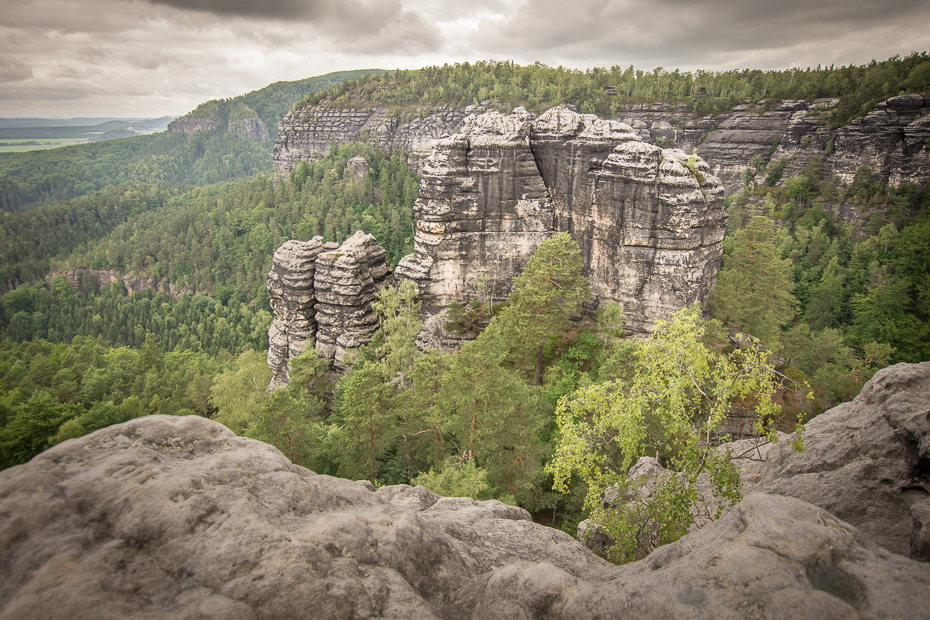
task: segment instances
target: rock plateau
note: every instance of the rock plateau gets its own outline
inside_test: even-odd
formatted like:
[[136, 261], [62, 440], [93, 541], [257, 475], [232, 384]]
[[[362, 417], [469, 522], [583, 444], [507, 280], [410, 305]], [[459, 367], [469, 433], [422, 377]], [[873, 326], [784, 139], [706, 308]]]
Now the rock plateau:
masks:
[[498, 502], [439, 497], [420, 487], [397, 486], [381, 488], [320, 475], [292, 464], [273, 447], [244, 438], [205, 418], [152, 416], [134, 420], [59, 444], [28, 462], [0, 473], [0, 619], [215, 618], [219, 620], [314, 618], [686, 618], [915, 618], [930, 606], [930, 565], [901, 557], [872, 544], [862, 532], [823, 509], [791, 497], [752, 493], [718, 521], [628, 566], [609, 565], [566, 534], [533, 523], [525, 511]]

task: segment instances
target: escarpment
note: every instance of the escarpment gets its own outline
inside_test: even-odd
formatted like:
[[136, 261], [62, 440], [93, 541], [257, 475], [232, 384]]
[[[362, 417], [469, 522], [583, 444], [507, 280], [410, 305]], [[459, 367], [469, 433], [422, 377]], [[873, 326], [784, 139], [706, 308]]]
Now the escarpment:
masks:
[[684, 306], [704, 299], [715, 284], [727, 217], [722, 207], [724, 189], [702, 160], [675, 149], [663, 149], [643, 142], [630, 126], [558, 106], [536, 119], [520, 107], [508, 116], [495, 111], [468, 118], [460, 134], [438, 141], [426, 165], [416, 208], [415, 253], [403, 258], [397, 268], [396, 277], [417, 280], [425, 308], [432, 311], [476, 294], [479, 279], [488, 282], [493, 296], [502, 297], [509, 293], [512, 277], [519, 274], [541, 242], [556, 232], [568, 231], [579, 245], [596, 301], [618, 301], [624, 304], [629, 329], [646, 332], [656, 318], [664, 318]]
[[418, 161], [428, 155], [433, 141], [454, 133], [466, 117], [463, 111], [450, 109], [443, 106], [407, 117], [392, 116], [386, 108], [377, 106], [342, 109], [322, 105], [294, 109], [281, 121], [273, 153], [276, 166], [275, 180], [285, 177], [295, 170], [302, 160], [311, 159], [328, 151], [333, 144], [368, 140], [387, 150], [400, 150], [408, 153], [408, 160], [415, 168]]
[[[727, 113], [696, 118], [685, 106], [660, 103], [634, 105], [617, 112], [618, 118], [631, 125], [647, 141], [673, 143], [687, 151], [696, 148], [699, 155], [711, 164], [712, 172], [720, 178], [729, 193], [742, 187], [741, 174], [756, 156], [766, 165], [784, 159], [788, 164], [782, 175], [789, 177], [799, 173], [811, 156], [816, 155], [821, 159], [825, 174], [850, 183], [859, 167], [869, 166], [876, 178], [895, 186], [905, 182], [922, 183], [930, 178], [930, 93], [896, 96], [878, 104], [874, 110], [842, 127], [834, 129], [828, 125], [829, 113], [839, 105], [839, 99], [819, 99], [811, 101], [787, 100], [770, 107], [740, 104]], [[761, 173], [756, 180], [765, 179]]]
[[267, 282], [274, 319], [268, 333], [269, 345], [267, 360], [273, 374], [271, 388], [288, 382], [288, 361], [312, 347], [322, 356], [332, 360], [336, 368], [345, 368], [343, 360], [347, 351], [368, 342], [379, 321], [371, 306], [378, 292], [386, 285], [390, 272], [384, 250], [376, 244], [373, 237], [358, 231], [340, 246], [334, 243], [324, 244], [320, 236], [305, 242], [294, 240], [287, 241], [275, 251]]

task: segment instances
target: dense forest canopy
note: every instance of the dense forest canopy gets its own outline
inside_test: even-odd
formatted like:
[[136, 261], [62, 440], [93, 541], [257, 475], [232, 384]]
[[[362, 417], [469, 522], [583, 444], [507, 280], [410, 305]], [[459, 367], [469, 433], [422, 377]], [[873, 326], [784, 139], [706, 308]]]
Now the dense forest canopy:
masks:
[[659, 101], [684, 104], [697, 116], [729, 111], [735, 105], [745, 100], [774, 103], [786, 99], [840, 98], [840, 105], [832, 112], [831, 125], [837, 127], [868, 112], [879, 102], [891, 96], [930, 89], [930, 55], [915, 52], [905, 57], [896, 56], [884, 61], [859, 66], [853, 65], [781, 70], [745, 70], [685, 72], [658, 67], [650, 71], [618, 66], [581, 71], [540, 64], [522, 66], [509, 62], [482, 62], [437, 66], [365, 76], [307, 96], [296, 107], [326, 103], [333, 106], [352, 106], [370, 102], [395, 107], [447, 104], [465, 106], [495, 100], [505, 108], [522, 105], [537, 113], [560, 103], [573, 103], [581, 112], [613, 117], [626, 105]]
[[[692, 432], [734, 407], [756, 409], [768, 427], [784, 430], [854, 396], [876, 370], [892, 362], [930, 360], [930, 185], [883, 186], [863, 167], [848, 184], [828, 176], [813, 156], [798, 176], [782, 179], [786, 162], [761, 163], [727, 201], [729, 216], [722, 269], [706, 315], [687, 307], [644, 340], [624, 337], [622, 307], [610, 303], [592, 315], [580, 311], [590, 292], [576, 244], [564, 233], [543, 243], [505, 303], [463, 298], [428, 325], [467, 341], [459, 351], [419, 350], [413, 340], [424, 326], [413, 283], [385, 289], [375, 305], [382, 327], [340, 378], [311, 352], [291, 360], [289, 386], [267, 392], [271, 373], [264, 361], [271, 315], [265, 281], [274, 251], [285, 239], [319, 236], [339, 244], [359, 229], [374, 235], [392, 266], [412, 251], [419, 180], [402, 153], [385, 153], [367, 143], [339, 145], [273, 184], [269, 143], [217, 131], [142, 137], [0, 159], [0, 468], [22, 463], [51, 445], [140, 415], [207, 415], [241, 434], [272, 443], [296, 463], [323, 473], [371, 480], [374, 484], [421, 483], [440, 493], [502, 499], [529, 508], [539, 520], [569, 530], [592, 509], [605, 484], [631, 485], [623, 468], [647, 446], [667, 466], [688, 478], [709, 470], [717, 477], [722, 501], [739, 499], [730, 464], [710, 458]], [[840, 97], [833, 124], [864, 113], [883, 97], [930, 87], [930, 59], [923, 53], [862, 66], [783, 71], [675, 72], [620, 69], [582, 71], [488, 62], [361, 76], [302, 101], [347, 106], [373, 102], [393, 107], [477, 104], [489, 99], [541, 109], [564, 101], [606, 116], [631, 103], [662, 100], [687, 104], [696, 115], [727, 109], [745, 99]], [[661, 521], [641, 522], [642, 514], [599, 516], [617, 527], [616, 559], [632, 559], [688, 529], [690, 490], [672, 479], [652, 506]], [[281, 88], [203, 104], [190, 117], [225, 122], [239, 119], [281, 115], [291, 106]], [[708, 404], [695, 395], [724, 377], [739, 387]], [[130, 292], [120, 280], [100, 282], [96, 269], [160, 285]], [[616, 402], [641, 413], [643, 425], [632, 430], [618, 425]], [[698, 380], [690, 386], [675, 382], [675, 369], [691, 368]], [[621, 537], [632, 528], [652, 532], [648, 541]], [[348, 162], [359, 155], [369, 163], [363, 175]], [[608, 437], [603, 450], [584, 441]], [[602, 424], [589, 433], [584, 420]], [[746, 391], [778, 398], [746, 397]]]

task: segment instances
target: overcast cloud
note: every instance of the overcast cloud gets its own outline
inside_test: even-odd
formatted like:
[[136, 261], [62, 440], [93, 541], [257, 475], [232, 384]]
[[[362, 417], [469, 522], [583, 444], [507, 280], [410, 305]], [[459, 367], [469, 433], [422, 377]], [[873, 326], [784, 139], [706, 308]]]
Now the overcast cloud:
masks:
[[640, 69], [665, 68], [724, 70], [749, 67], [767, 69], [868, 62], [930, 49], [930, 3], [916, 0], [780, 0], [523, 0], [263, 0], [0, 0], [0, 116], [155, 116], [184, 114], [205, 100], [238, 95], [280, 80], [294, 80], [335, 71], [362, 68], [415, 68], [427, 65], [492, 59], [583, 68], [631, 64]]

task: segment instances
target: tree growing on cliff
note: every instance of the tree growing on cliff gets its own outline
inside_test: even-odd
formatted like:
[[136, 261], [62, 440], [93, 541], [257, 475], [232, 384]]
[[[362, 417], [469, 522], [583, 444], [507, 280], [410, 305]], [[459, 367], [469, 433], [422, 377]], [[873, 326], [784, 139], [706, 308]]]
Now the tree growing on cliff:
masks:
[[[774, 441], [778, 439], [770, 423], [780, 408], [771, 398], [776, 386], [776, 374], [769, 354], [753, 339], [729, 355], [707, 344], [708, 328], [695, 305], [679, 311], [670, 322], [658, 321], [654, 333], [635, 350], [636, 370], [631, 381], [608, 381], [579, 390], [561, 400], [555, 413], [560, 436], [555, 453], [547, 468], [554, 476], [556, 489], [566, 492], [570, 478], [578, 474], [588, 487], [585, 503], [595, 521], [616, 541], [609, 553], [613, 561], [629, 561], [643, 557], [657, 547], [685, 535], [697, 512], [704, 506], [697, 483], [703, 475], [709, 480], [716, 509], [710, 516], [718, 517], [722, 509], [739, 501], [741, 495], [739, 474], [728, 450], [715, 449], [715, 435], [733, 403], [739, 402], [756, 410], [758, 432]], [[649, 481], [629, 473], [640, 457], [654, 456], [666, 470]]]

